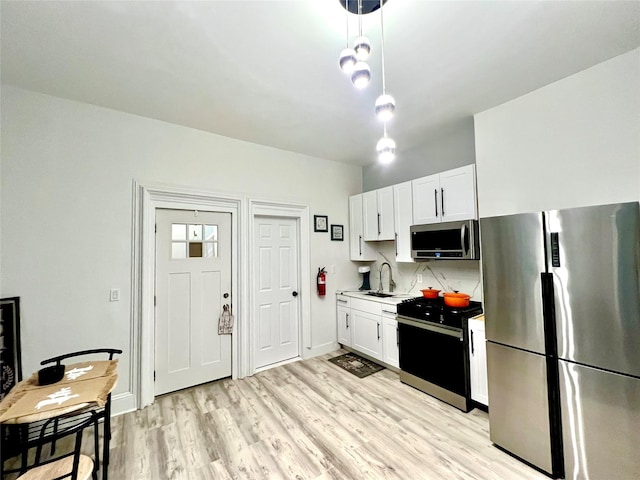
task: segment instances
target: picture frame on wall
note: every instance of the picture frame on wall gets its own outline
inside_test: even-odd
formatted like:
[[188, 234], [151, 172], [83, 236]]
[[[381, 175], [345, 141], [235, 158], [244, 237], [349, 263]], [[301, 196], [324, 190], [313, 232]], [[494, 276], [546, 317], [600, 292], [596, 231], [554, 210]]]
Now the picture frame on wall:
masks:
[[323, 215], [314, 215], [314, 232], [328, 232], [328, 217]]
[[4, 397], [15, 384], [22, 380], [22, 370], [20, 336], [20, 304], [19, 297], [13, 297], [0, 299], [0, 371], [1, 375], [0, 394], [0, 401]]
[[334, 241], [343, 241], [344, 239], [344, 226], [342, 225], [332, 224], [331, 227], [331, 240]]

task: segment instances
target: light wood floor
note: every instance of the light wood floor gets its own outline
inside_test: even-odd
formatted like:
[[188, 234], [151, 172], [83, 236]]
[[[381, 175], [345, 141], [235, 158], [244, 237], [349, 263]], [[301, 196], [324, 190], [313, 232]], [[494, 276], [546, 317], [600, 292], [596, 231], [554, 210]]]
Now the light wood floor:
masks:
[[111, 460], [108, 477], [115, 480], [214, 479], [456, 479], [499, 480], [542, 479], [546, 477], [492, 446], [489, 439], [487, 414], [476, 409], [466, 414], [400, 382], [396, 374], [386, 369], [361, 380], [326, 360], [344, 351], [340, 352], [271, 369], [241, 380], [223, 380], [157, 398], [155, 403], [145, 409], [114, 418]]

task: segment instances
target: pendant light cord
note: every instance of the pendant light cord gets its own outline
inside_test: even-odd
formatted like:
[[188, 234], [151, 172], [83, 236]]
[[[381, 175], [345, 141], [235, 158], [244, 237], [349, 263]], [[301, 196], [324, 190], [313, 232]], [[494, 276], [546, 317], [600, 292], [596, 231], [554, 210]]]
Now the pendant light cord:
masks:
[[358, 16], [359, 32], [359, 36], [362, 36], [362, 0], [358, 0]]
[[345, 0], [346, 20], [346, 48], [349, 48], [349, 19], [348, 15], [349, 11], [349, 0]]
[[[384, 30], [383, 7], [383, 0], [381, 0], [380, 3], [381, 28], [381, 61], [382, 83], [382, 91], [383, 95], [386, 94], [385, 70], [384, 44]], [[386, 130], [385, 135], [386, 137]]]

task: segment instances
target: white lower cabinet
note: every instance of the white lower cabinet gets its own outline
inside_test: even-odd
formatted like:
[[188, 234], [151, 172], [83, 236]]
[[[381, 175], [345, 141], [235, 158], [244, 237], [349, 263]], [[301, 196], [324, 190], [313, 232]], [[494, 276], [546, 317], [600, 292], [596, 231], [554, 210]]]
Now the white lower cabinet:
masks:
[[337, 305], [337, 332], [338, 342], [344, 346], [352, 347], [352, 330], [350, 314], [350, 306], [349, 297], [342, 295], [337, 295], [336, 299]]
[[396, 319], [396, 306], [392, 307], [393, 311], [385, 305], [383, 308], [382, 319], [382, 326], [383, 330], [382, 334], [383, 342], [383, 361], [387, 364], [399, 368], [399, 350], [398, 323]]
[[337, 327], [337, 334], [339, 343], [367, 356], [385, 363], [389, 366], [399, 368], [399, 356], [396, 314], [396, 305], [361, 298], [351, 297], [338, 293], [336, 297]]
[[483, 319], [475, 319], [473, 318], [468, 320], [469, 338], [470, 378], [471, 388], [471, 399], [477, 402], [488, 406], [488, 394], [487, 371], [486, 352], [485, 329], [485, 323]]
[[376, 359], [382, 360], [382, 319], [380, 315], [352, 309], [353, 329], [353, 348]]

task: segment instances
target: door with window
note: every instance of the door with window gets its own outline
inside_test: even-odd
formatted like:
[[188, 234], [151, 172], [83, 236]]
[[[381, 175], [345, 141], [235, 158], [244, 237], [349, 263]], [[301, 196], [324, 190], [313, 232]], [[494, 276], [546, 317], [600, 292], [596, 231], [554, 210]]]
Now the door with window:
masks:
[[231, 372], [231, 334], [218, 335], [218, 324], [224, 305], [231, 305], [231, 213], [156, 209], [156, 299], [155, 322], [155, 395], [162, 394], [230, 376]]
[[300, 322], [298, 288], [299, 283], [298, 226], [297, 219], [282, 217], [269, 217], [255, 216], [254, 221], [254, 271], [255, 311], [253, 327], [254, 336], [255, 368], [260, 368], [300, 356]]

